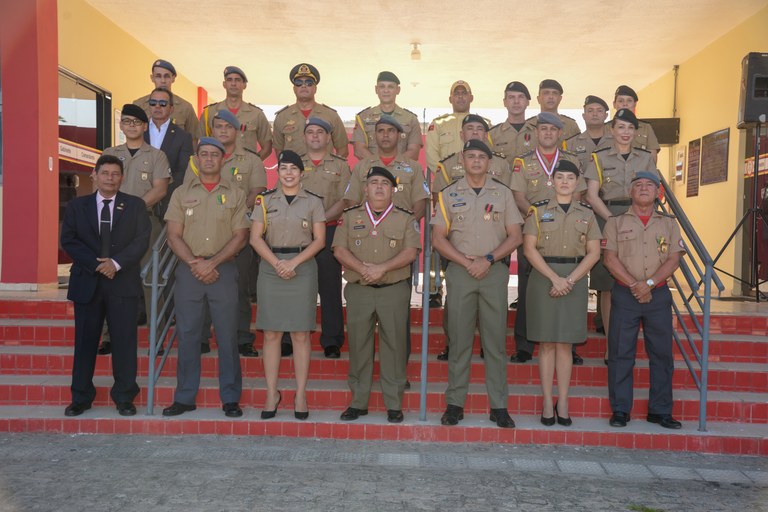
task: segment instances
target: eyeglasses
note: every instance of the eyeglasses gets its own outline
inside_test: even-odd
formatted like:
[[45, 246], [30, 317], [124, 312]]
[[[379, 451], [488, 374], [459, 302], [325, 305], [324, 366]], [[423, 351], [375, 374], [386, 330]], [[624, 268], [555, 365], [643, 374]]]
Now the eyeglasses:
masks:
[[132, 119], [128, 118], [122, 118], [120, 123], [126, 126], [140, 126], [144, 123], [142, 120], [135, 118]]
[[314, 79], [294, 79], [293, 82], [294, 86], [298, 87], [305, 86], [311, 87], [312, 86], [316, 83]]
[[167, 100], [160, 100], [150, 99], [149, 101], [149, 105], [154, 107], [155, 106], [165, 107], [169, 105], [169, 101]]

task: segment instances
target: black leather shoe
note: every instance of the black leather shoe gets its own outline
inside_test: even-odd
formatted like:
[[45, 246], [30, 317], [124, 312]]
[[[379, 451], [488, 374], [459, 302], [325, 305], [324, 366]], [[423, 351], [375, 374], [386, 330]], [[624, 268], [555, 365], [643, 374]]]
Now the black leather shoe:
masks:
[[65, 412], [64, 411], [65, 416], [72, 417], [81, 415], [85, 410], [91, 409], [91, 404], [87, 403], [73, 403], [66, 407]]
[[223, 403], [222, 409], [227, 417], [241, 417], [243, 414], [243, 412], [238, 403], [238, 402]]
[[515, 428], [515, 424], [509, 414], [507, 409], [502, 408], [500, 409], [491, 409], [490, 411], [489, 420], [496, 423], [498, 427], [503, 428]]
[[444, 350], [437, 355], [437, 360], [444, 361], [448, 361], [449, 357], [449, 348], [447, 345]]
[[525, 363], [532, 359], [532, 355], [528, 352], [524, 351], [519, 351], [514, 354], [510, 357], [510, 362], [517, 363]]
[[136, 414], [137, 410], [133, 403], [128, 402], [117, 403], [116, 408], [118, 412], [121, 416], [132, 416]]
[[341, 354], [340, 349], [338, 346], [332, 345], [324, 348], [324, 354], [326, 358], [331, 359], [339, 359]]
[[404, 387], [407, 390], [411, 389], [411, 384], [409, 380], [406, 380]]
[[138, 314], [137, 319], [137, 325], [139, 326], [143, 326], [147, 325], [147, 314], [144, 312], [142, 312]]
[[106, 340], [108, 341], [102, 341], [98, 349], [98, 354], [101, 355], [106, 355], [111, 354], [112, 349], [111, 348], [111, 341]]
[[259, 357], [259, 352], [253, 348], [252, 344], [248, 344], [238, 345], [238, 349], [240, 356], [247, 357]]
[[433, 294], [435, 295], [430, 295], [429, 302], [429, 308], [432, 309], [436, 309], [442, 307], [442, 298], [440, 294]]
[[390, 423], [400, 423], [404, 420], [404, 416], [401, 410], [387, 410], [387, 421]]
[[609, 425], [613, 427], [626, 427], [627, 423], [630, 422], [630, 415], [623, 412], [618, 411], [613, 413], [609, 421]]
[[602, 326], [598, 327], [596, 327], [596, 332], [599, 334], [605, 334], [605, 328]]
[[162, 413], [163, 416], [177, 416], [187, 412], [196, 410], [196, 405], [192, 404], [193, 405], [182, 404], [175, 401], [171, 406], [164, 409]]
[[480, 358], [483, 359], [484, 359], [484, 350], [482, 347], [480, 350]]
[[664, 428], [673, 429], [681, 429], [682, 426], [680, 422], [676, 420], [670, 415], [661, 415], [648, 413], [647, 418], [647, 422], [658, 424]]
[[516, 300], [509, 304], [509, 309], [517, 309], [519, 300], [518, 302], [517, 298]]
[[288, 357], [292, 355], [293, 353], [293, 349], [292, 344], [281, 343], [281, 357]]
[[555, 403], [554, 409], [555, 415], [557, 419], [557, 423], [562, 426], [571, 426], [572, 424], [572, 420], [570, 417], [564, 418], [559, 415], [557, 407], [557, 403]]
[[202, 343], [201, 346], [201, 354], [206, 354], [211, 352], [211, 348], [209, 343]]
[[452, 405], [447, 405], [446, 411], [445, 411], [440, 420], [442, 425], [450, 426], [457, 425], [459, 421], [464, 419], [463, 408], [458, 406]]
[[340, 419], [343, 421], [352, 421], [357, 420], [360, 416], [364, 416], [368, 414], [368, 409], [361, 409], [349, 407], [341, 414]]
[[580, 355], [575, 352], [572, 352], [572, 364], [575, 366], [580, 366], [584, 364], [584, 360], [583, 359]]

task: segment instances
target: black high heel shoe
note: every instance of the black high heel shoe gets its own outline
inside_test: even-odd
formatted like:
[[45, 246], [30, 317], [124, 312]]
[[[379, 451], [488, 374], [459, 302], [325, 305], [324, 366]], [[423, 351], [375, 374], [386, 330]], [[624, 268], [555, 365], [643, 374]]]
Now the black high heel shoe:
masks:
[[560, 417], [557, 408], [557, 403], [555, 403], [554, 410], [557, 421], [558, 424], [564, 426], [570, 426], [572, 425], [572, 421], [570, 417], [564, 418]]
[[305, 420], [307, 419], [309, 415], [309, 411], [301, 412], [294, 410], [294, 415], [296, 419], [301, 420]]
[[282, 398], [281, 392], [278, 389], [278, 399], [276, 404], [274, 410], [270, 411], [266, 411], [266, 410], [261, 411], [261, 419], [265, 420], [268, 419], [274, 418], [276, 415], [277, 410]]
[[556, 420], [554, 416], [548, 418], [543, 416], [543, 413], [540, 418], [541, 423], [545, 426], [552, 426], [554, 425]]

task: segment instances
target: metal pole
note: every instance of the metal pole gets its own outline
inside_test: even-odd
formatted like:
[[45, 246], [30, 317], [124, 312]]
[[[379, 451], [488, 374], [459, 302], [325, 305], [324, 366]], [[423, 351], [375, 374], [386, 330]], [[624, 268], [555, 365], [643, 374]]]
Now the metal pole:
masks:
[[155, 382], [155, 368], [157, 332], [157, 314], [158, 294], [159, 255], [159, 251], [155, 245], [152, 249], [151, 286], [150, 322], [149, 345], [148, 384], [147, 407], [147, 415], [153, 415]]
[[428, 350], [429, 334], [429, 315], [430, 311], [429, 304], [429, 292], [431, 284], [431, 276], [429, 271], [431, 262], [431, 247], [429, 218], [425, 215], [423, 228], [424, 236], [423, 275], [422, 298], [422, 332], [421, 355], [421, 369], [420, 378], [421, 382], [420, 393], [420, 404], [419, 421], [426, 421], [427, 389], [427, 366], [429, 354]]
[[702, 347], [701, 356], [700, 401], [699, 426], [698, 430], [702, 432], [706, 431], [708, 373], [709, 340], [710, 336], [710, 315], [711, 291], [713, 267], [710, 263], [706, 265], [704, 279], [704, 297], [703, 320]]
[[759, 211], [758, 207], [759, 203], [759, 168], [760, 146], [760, 137], [762, 121], [765, 116], [761, 114], [760, 118], [756, 124], [755, 133], [754, 165], [753, 180], [752, 223], [751, 240], [752, 238], [752, 263], [750, 271], [750, 284], [754, 283], [756, 287], [756, 302], [760, 303], [760, 290], [758, 274], [758, 239], [757, 234], [759, 215]]

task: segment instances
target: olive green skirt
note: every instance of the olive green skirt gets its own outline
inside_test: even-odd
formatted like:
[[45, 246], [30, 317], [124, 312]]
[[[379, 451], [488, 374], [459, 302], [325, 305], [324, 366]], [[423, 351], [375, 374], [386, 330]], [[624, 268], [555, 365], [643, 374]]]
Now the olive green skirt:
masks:
[[[315, 259], [311, 258], [296, 268], [296, 276], [286, 281], [279, 276], [272, 265], [261, 259], [259, 266], [259, 277], [257, 285], [257, 293], [259, 298], [256, 319], [256, 330], [262, 330], [284, 332], [295, 332], [314, 331], [316, 327], [317, 299], [318, 288], [317, 265]], [[280, 259], [290, 259], [297, 254], [275, 254]]]
[[[527, 336], [530, 342], [552, 342], [576, 344], [585, 342], [587, 337], [587, 319], [588, 297], [587, 279], [583, 278], [576, 282], [571, 292], [564, 297], [552, 298], [549, 294], [552, 285], [550, 280], [539, 273], [536, 269], [532, 269], [526, 290], [527, 324]], [[578, 265], [574, 263], [547, 263], [559, 276], [565, 277]]]

